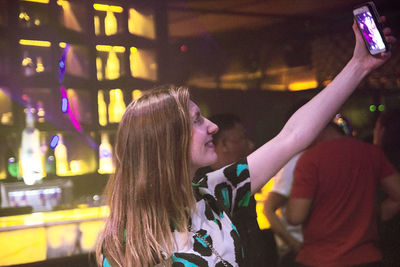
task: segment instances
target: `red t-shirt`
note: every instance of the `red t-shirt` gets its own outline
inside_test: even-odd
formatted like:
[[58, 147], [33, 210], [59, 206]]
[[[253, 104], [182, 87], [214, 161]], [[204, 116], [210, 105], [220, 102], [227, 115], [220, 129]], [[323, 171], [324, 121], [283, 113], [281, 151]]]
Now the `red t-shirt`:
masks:
[[381, 254], [376, 245], [378, 237], [377, 230], [377, 217], [376, 192], [380, 180], [396, 172], [394, 167], [390, 164], [381, 150], [374, 146], [348, 137], [342, 137], [319, 143], [305, 152], [298, 161], [294, 174], [294, 180], [290, 198], [301, 198], [312, 199], [312, 204], [309, 216], [303, 226], [304, 243], [296, 259], [300, 263], [312, 266], [342, 266], [372, 262], [381, 260]]

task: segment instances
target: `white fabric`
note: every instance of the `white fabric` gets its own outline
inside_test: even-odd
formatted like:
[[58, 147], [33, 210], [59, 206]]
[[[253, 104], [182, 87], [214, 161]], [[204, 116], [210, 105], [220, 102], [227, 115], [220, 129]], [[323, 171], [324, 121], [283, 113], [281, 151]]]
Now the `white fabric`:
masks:
[[[302, 153], [296, 155], [282, 168], [274, 179], [273, 187], [270, 191], [280, 194], [287, 198], [289, 197], [291, 191], [293, 180], [294, 171], [296, 164], [298, 160]], [[286, 204], [281, 208], [281, 212], [278, 215], [282, 223], [291, 235], [296, 239], [301, 242], [303, 242], [303, 238], [301, 225], [295, 226], [288, 223], [286, 219], [283, 215], [286, 209]]]

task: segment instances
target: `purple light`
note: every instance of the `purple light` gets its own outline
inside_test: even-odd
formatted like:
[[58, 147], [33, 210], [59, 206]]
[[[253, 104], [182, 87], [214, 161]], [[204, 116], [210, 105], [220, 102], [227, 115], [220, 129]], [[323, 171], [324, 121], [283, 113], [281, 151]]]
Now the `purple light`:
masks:
[[62, 98], [62, 105], [61, 109], [63, 113], [67, 113], [68, 111], [68, 99], [66, 98]]
[[78, 121], [74, 115], [72, 111], [69, 107], [69, 101], [68, 103], [67, 93], [65, 89], [65, 87], [61, 86], [60, 89], [61, 94], [62, 98], [62, 112], [64, 113], [68, 113], [69, 116], [74, 127], [80, 132], [82, 129]]
[[54, 135], [51, 139], [49, 146], [53, 149], [55, 149], [55, 147], [56, 147], [58, 143], [60, 138], [59, 137], [58, 135]]

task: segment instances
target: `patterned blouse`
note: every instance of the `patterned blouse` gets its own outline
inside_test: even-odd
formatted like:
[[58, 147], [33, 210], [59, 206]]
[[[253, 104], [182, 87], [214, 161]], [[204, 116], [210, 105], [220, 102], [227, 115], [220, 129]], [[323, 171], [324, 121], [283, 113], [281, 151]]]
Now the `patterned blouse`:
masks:
[[[238, 232], [236, 228], [231, 221], [230, 217], [236, 212], [247, 207], [251, 196], [250, 179], [247, 161], [245, 159], [238, 162], [218, 170], [208, 173], [201, 177], [195, 177], [193, 180], [193, 188], [196, 200], [196, 211], [191, 214], [191, 226], [192, 232], [189, 232], [189, 239], [182, 233], [175, 231], [173, 233], [176, 243], [176, 249], [172, 256], [173, 266], [188, 266], [193, 267], [197, 266], [201, 267], [210, 266], [239, 266], [243, 264], [243, 251]], [[102, 266], [109, 266], [106, 258]], [[221, 257], [225, 263], [225, 265], [220, 261]], [[193, 232], [197, 232], [196, 236]]]

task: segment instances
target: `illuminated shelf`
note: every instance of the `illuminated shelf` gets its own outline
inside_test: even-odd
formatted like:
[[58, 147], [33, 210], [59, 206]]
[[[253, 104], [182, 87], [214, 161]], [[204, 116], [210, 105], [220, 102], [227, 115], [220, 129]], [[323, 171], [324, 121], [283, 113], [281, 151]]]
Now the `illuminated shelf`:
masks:
[[[74, 197], [79, 200], [87, 195], [102, 194], [109, 174], [113, 172], [111, 156], [118, 124], [127, 105], [142, 92], [161, 82], [159, 74], [162, 70], [159, 65], [160, 57], [166, 56], [167, 42], [167, 29], [164, 23], [157, 23], [156, 17], [161, 11], [155, 8], [155, 3], [149, 2], [144, 9], [140, 3], [129, 1], [96, 0], [92, 1], [67, 0], [2, 0], [0, 4], [0, 177], [0, 183], [16, 183], [20, 177], [20, 150], [23, 131], [26, 126], [27, 108], [28, 98], [33, 108], [36, 119], [35, 126], [39, 133], [41, 149], [46, 172], [42, 181], [50, 181], [54, 179], [72, 180], [74, 187]], [[47, 161], [50, 156], [56, 157], [51, 145], [54, 136], [61, 136], [67, 153], [62, 157], [66, 158], [64, 171], [54, 171]], [[101, 109], [98, 104], [98, 91], [103, 91], [104, 102]], [[155, 35], [160, 32], [160, 26], [165, 32], [165, 36], [161, 38]], [[60, 67], [66, 69], [60, 76]]]

